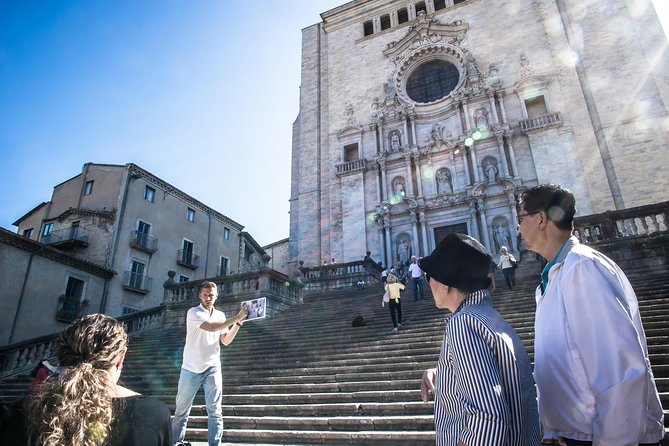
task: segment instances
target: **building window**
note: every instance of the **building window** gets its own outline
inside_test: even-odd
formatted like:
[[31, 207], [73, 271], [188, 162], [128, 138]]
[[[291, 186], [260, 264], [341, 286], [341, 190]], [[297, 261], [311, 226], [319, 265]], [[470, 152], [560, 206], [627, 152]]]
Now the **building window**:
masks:
[[454, 0], [454, 5], [457, 4], [465, 2], [467, 0]]
[[427, 13], [427, 10], [425, 2], [418, 2], [420, 3], [416, 3], [415, 8], [416, 12], [416, 16], [418, 16], [421, 11], [425, 13]]
[[419, 66], [414, 72], [410, 74], [406, 87], [407, 95], [414, 101], [420, 103], [427, 103], [439, 100], [450, 94], [458, 84], [460, 77], [459, 70], [452, 64], [444, 60], [431, 60]]
[[182, 275], [180, 275], [179, 278], [179, 283], [188, 282], [190, 280], [188, 276]]
[[399, 10], [397, 14], [398, 18], [398, 24], [400, 24], [408, 22], [409, 18], [408, 16], [408, 12], [407, 8], [403, 8]]
[[358, 143], [354, 143], [344, 146], [344, 161], [347, 162], [353, 161], [359, 159], [358, 148]]
[[151, 202], [154, 202], [155, 198], [155, 189], [149, 186], [146, 186], [145, 189], [144, 195], [144, 199]]
[[83, 295], [84, 285], [84, 281], [72, 277], [68, 277], [68, 280], [66, 289], [65, 296], [69, 298], [73, 298], [79, 301]]
[[22, 235], [27, 238], [29, 238], [32, 236], [33, 232], [33, 228], [23, 229]]
[[92, 181], [88, 181], [85, 183], [84, 194], [85, 195], [91, 195], [93, 190], [94, 181], [90, 180]]
[[145, 265], [144, 263], [133, 260], [131, 266], [131, 271], [129, 280], [129, 284], [130, 288], [139, 290], [143, 289], [143, 284]]
[[225, 257], [221, 257], [220, 264], [219, 272], [219, 276], [224, 276], [230, 274], [229, 267], [229, 259]]
[[195, 216], [195, 210], [188, 208], [187, 211], [187, 220], [191, 222], [194, 222]]
[[230, 237], [230, 229], [226, 227], [224, 227], [223, 232], [223, 239], [226, 241], [228, 241]]
[[371, 21], [367, 21], [363, 23], [364, 32], [364, 36], [368, 36], [373, 34], [373, 22]]
[[385, 15], [380, 18], [381, 30], [385, 30], [390, 28], [391, 24], [390, 17], [389, 15]]
[[[434, 3], [434, 7], [435, 11], [437, 11], [446, 8], [446, 4], [445, 0], [435, 0]], [[455, 5], [455, 2], [454, 3]]]
[[536, 97], [527, 99], [524, 100], [525, 106], [527, 113], [527, 118], [534, 118], [545, 115], [549, 112], [548, 111], [545, 99], [543, 95], [541, 95]]
[[193, 250], [194, 246], [193, 242], [187, 240], [183, 240], [182, 256], [181, 257], [182, 263], [190, 265], [191, 263], [192, 265], [193, 257]]
[[53, 223], [48, 223], [44, 225], [44, 226], [42, 235], [45, 237], [51, 235], [51, 234], [53, 231]]

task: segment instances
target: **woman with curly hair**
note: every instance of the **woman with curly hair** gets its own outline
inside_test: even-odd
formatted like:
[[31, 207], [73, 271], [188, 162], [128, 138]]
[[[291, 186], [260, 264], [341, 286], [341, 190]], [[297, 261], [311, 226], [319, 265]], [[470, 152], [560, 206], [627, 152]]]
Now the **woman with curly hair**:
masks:
[[143, 396], [118, 384], [127, 347], [127, 336], [121, 323], [111, 317], [100, 314], [91, 314], [77, 320], [63, 330], [54, 342], [53, 351], [60, 364], [59, 374], [48, 378], [26, 401], [24, 419], [29, 446], [114, 446], [118, 445], [165, 446], [172, 445], [170, 422], [170, 413], [166, 405], [157, 399]]

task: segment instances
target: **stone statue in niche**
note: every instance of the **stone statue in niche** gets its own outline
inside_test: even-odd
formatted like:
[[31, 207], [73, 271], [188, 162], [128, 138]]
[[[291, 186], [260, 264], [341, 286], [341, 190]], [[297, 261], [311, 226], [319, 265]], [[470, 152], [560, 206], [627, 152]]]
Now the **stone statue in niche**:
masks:
[[356, 124], [356, 120], [354, 116], [354, 112], [353, 107], [350, 103], [346, 103], [345, 109], [346, 121], [348, 125], [354, 125]]
[[534, 74], [534, 71], [530, 64], [529, 60], [525, 54], [521, 54], [520, 57], [520, 76], [521, 78], [530, 76]]
[[438, 122], [433, 124], [431, 131], [431, 140], [436, 143], [442, 141], [442, 128], [441, 126]]
[[390, 142], [391, 151], [395, 152], [400, 150], [400, 139], [397, 131], [394, 132], [392, 132]]
[[405, 238], [399, 241], [397, 249], [397, 259], [403, 264], [410, 259], [411, 255], [411, 247], [408, 239]]
[[372, 102], [371, 104], [372, 112], [371, 117], [372, 115], [372, 120], [376, 121], [377, 120], [381, 117], [382, 113], [379, 109], [380, 107], [379, 101], [378, 97], [374, 97]]
[[436, 173], [437, 191], [438, 194], [449, 194], [453, 193], [452, 185], [451, 181], [452, 181], [450, 173], [447, 169], [441, 169]]
[[484, 130], [489, 128], [488, 111], [486, 107], [481, 107], [476, 110], [474, 115], [475, 123], [476, 128], [480, 130]]
[[498, 73], [498, 69], [496, 65], [491, 63], [489, 64], [488, 75], [486, 76], [486, 80], [488, 84], [491, 88], [496, 88], [500, 86], [502, 82], [500, 78]]
[[509, 234], [507, 228], [500, 223], [498, 223], [493, 230], [493, 237], [497, 245], [498, 252], [502, 246], [506, 246], [507, 248], [511, 249], [509, 242]]
[[491, 159], [488, 159], [484, 168], [488, 184], [492, 184], [496, 182], [496, 176], [498, 172], [497, 168]]
[[406, 195], [405, 188], [405, 181], [403, 177], [397, 177], [393, 180], [392, 184], [393, 190], [393, 194], [398, 195], [404, 196]]

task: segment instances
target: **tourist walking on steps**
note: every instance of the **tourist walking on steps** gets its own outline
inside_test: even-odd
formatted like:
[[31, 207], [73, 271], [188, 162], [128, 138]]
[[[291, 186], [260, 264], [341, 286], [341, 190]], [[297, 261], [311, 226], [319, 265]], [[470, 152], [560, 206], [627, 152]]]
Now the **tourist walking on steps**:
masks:
[[536, 291], [537, 305], [535, 323], [535, 376], [538, 393], [538, 402], [544, 439], [556, 439], [562, 445], [658, 445], [664, 435], [663, 411], [648, 357], [648, 350], [636, 295], [623, 271], [608, 257], [580, 243], [572, 234], [576, 206], [573, 194], [562, 186], [547, 184], [534, 187], [522, 195], [518, 221], [527, 248], [539, 254], [548, 261], [541, 275], [541, 282]]
[[402, 322], [402, 311], [400, 299], [400, 291], [402, 291], [406, 288], [403, 284], [398, 282], [396, 276], [393, 274], [389, 274], [387, 278], [387, 283], [384, 288], [389, 293], [389, 309], [394, 328], [392, 332], [396, 332], [401, 328]]
[[445, 331], [437, 366], [424, 372], [421, 383], [421, 395], [424, 403], [429, 403], [430, 394], [434, 394], [434, 417], [437, 446], [473, 445], [498, 446], [538, 446], [540, 442], [540, 430], [536, 402], [536, 396], [529, 356], [515, 331], [492, 306], [489, 290], [490, 280], [487, 276], [491, 259], [482, 245], [472, 237], [462, 234], [448, 234], [430, 255], [419, 260], [424, 271], [437, 307], [450, 310], [446, 318]]
[[188, 310], [186, 321], [186, 341], [183, 353], [183, 362], [179, 378], [174, 416], [172, 423], [172, 434], [177, 445], [190, 445], [184, 439], [189, 415], [195, 396], [200, 387], [204, 385], [205, 400], [208, 417], [208, 446], [219, 446], [223, 433], [222, 402], [222, 379], [219, 342], [227, 346], [233, 341], [248, 313], [247, 308], [242, 308], [236, 316], [227, 321], [224, 313], [213, 308], [218, 296], [216, 283], [211, 282], [203, 282], [199, 294], [200, 305]]
[[418, 295], [417, 291], [420, 290], [420, 300], [424, 299], [424, 294], [423, 290], [424, 286], [423, 277], [423, 272], [419, 265], [418, 265], [416, 256], [411, 256], [411, 264], [409, 267], [409, 271], [412, 281], [412, 286], [414, 298], [415, 301], [418, 301]]
[[62, 331], [53, 344], [53, 352], [60, 366], [59, 373], [48, 378], [38, 386], [26, 401], [23, 421], [27, 437], [21, 442], [4, 432], [4, 426], [0, 443], [4, 446], [20, 445], [43, 446], [81, 446], [94, 445], [117, 446], [172, 446], [169, 408], [157, 398], [143, 396], [118, 384], [126, 355], [128, 338], [122, 323], [113, 318], [102, 314], [91, 314], [76, 320]]
[[513, 290], [516, 284], [515, 277], [516, 260], [513, 254], [509, 253], [506, 246], [501, 246], [501, 252], [500, 259], [497, 266], [501, 269], [506, 283], [509, 290]]

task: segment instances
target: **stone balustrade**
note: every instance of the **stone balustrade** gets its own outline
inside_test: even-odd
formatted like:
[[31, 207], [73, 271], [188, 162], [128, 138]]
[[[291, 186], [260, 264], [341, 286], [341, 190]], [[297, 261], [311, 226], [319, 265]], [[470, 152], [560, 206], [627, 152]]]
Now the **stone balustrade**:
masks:
[[652, 205], [643, 206], [616, 211], [612, 211], [574, 218], [574, 234], [582, 243], [591, 244], [600, 242], [640, 236], [646, 236], [666, 232], [668, 223], [669, 201]]
[[340, 163], [336, 165], [336, 174], [341, 175], [351, 173], [362, 170], [366, 169], [366, 159], [362, 158], [364, 159], [359, 159], [346, 162]]
[[300, 264], [301, 280], [305, 287], [305, 290], [313, 290], [342, 288], [354, 286], [360, 280], [373, 283], [379, 281], [382, 268], [374, 262], [359, 261], [321, 265], [310, 267], [305, 267], [301, 261]]
[[562, 125], [562, 121], [560, 112], [553, 112], [555, 113], [550, 113], [540, 116], [519, 121], [520, 130], [525, 133], [535, 130], [544, 129], [552, 127], [558, 127]]

